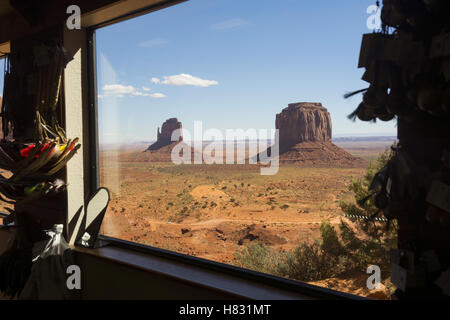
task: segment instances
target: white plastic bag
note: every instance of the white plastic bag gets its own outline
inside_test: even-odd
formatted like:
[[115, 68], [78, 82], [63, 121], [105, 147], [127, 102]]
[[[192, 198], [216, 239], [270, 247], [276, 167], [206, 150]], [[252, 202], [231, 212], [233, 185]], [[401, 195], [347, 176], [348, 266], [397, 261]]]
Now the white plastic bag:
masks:
[[79, 299], [80, 295], [79, 290], [73, 289], [69, 289], [67, 285], [67, 279], [69, 275], [66, 269], [71, 265], [75, 265], [74, 260], [73, 251], [65, 240], [62, 234], [63, 230], [63, 225], [54, 225], [53, 229], [46, 232], [51, 237], [41, 254], [34, 259], [30, 277], [27, 282], [19, 298], [20, 299], [38, 299], [42, 300], [49, 299]]

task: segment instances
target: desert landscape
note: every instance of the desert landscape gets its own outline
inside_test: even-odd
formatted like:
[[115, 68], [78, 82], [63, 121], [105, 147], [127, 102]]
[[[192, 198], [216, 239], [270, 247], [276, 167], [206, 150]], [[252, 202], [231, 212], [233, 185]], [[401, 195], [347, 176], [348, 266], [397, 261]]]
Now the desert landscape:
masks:
[[[242, 248], [252, 243], [257, 242], [279, 251], [289, 251], [301, 243], [310, 243], [320, 237], [320, 225], [323, 220], [335, 225], [345, 218], [339, 206], [340, 201], [353, 201], [353, 194], [347, 190], [352, 180], [362, 177], [370, 159], [374, 159], [395, 141], [395, 137], [369, 138], [341, 138], [331, 141], [331, 120], [327, 124], [327, 110], [321, 106], [290, 105], [277, 116], [277, 126], [280, 130], [280, 168], [276, 175], [261, 175], [259, 164], [224, 165], [190, 164], [176, 165], [169, 161], [167, 155], [175, 143], [160, 139], [151, 145], [140, 143], [125, 146], [115, 145], [102, 146], [100, 153], [100, 173], [101, 185], [110, 189], [112, 197], [102, 227], [102, 234], [228, 264], [235, 264], [235, 254]], [[366, 274], [351, 274], [341, 279], [329, 279], [313, 282], [318, 285], [365, 296], [371, 295], [365, 285]], [[177, 120], [169, 120], [174, 126], [165, 125], [157, 137], [166, 137], [168, 132], [182, 126]]]

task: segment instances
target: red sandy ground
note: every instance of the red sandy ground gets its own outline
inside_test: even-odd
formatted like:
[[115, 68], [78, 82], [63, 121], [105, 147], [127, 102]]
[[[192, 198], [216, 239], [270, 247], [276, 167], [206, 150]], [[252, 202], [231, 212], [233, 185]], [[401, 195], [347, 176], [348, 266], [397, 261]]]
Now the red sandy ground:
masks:
[[[103, 234], [233, 265], [236, 252], [255, 240], [277, 250], [290, 250], [302, 242], [311, 242], [320, 237], [319, 226], [323, 220], [335, 225], [344, 218], [339, 207], [339, 200], [352, 201], [352, 195], [347, 189], [352, 179], [362, 177], [368, 162], [363, 162], [356, 168], [318, 168], [283, 165], [275, 176], [260, 176], [258, 166], [244, 165], [188, 165], [176, 166], [170, 163], [134, 161], [141, 156], [142, 151], [130, 150], [109, 150], [101, 153], [101, 185], [108, 187], [113, 194], [102, 228]], [[367, 275], [362, 273], [317, 281], [313, 284], [366, 296], [386, 298], [384, 291], [370, 292], [365, 285]], [[381, 151], [377, 149], [372, 156]]]

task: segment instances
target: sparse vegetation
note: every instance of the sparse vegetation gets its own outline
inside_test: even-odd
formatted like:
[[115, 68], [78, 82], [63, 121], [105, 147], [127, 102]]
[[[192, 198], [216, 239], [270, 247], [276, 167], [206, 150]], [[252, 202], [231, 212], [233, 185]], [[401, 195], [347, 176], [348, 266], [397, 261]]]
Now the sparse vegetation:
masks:
[[[102, 184], [114, 191], [115, 176], [110, 174], [119, 166], [119, 177], [120, 185], [112, 196], [112, 200], [105, 219], [108, 223], [104, 224], [105, 234], [123, 239], [144, 242], [149, 241], [153, 245], [228, 264], [234, 257], [239, 233], [254, 223], [256, 239], [246, 238], [250, 246], [236, 252], [242, 258], [234, 260], [237, 265], [242, 259], [242, 266], [294, 279], [310, 279], [330, 276], [330, 260], [340, 267], [335, 270], [351, 269], [351, 261], [331, 259], [333, 248], [346, 247], [339, 224], [320, 229], [322, 220], [336, 219], [340, 213], [339, 201], [351, 204], [355, 203], [353, 191], [346, 189], [351, 182], [350, 177], [358, 178], [364, 175], [365, 168], [306, 168], [284, 165], [275, 176], [261, 176], [258, 166], [174, 165], [170, 163], [127, 162], [125, 157], [119, 162], [114, 154], [101, 166]], [[322, 245], [323, 233], [333, 234], [334, 228], [340, 245]], [[368, 240], [357, 228], [357, 224], [344, 220], [359, 240]], [[194, 231], [180, 241], [180, 228], [192, 228], [195, 223]], [[214, 231], [218, 226], [224, 233], [218, 238]], [[336, 242], [336, 237], [330, 236], [327, 244]], [[139, 222], [137, 227], [132, 227], [131, 220]], [[312, 243], [307, 241], [315, 238], [319, 239]], [[281, 238], [287, 242], [276, 242]], [[122, 207], [127, 210], [121, 213]], [[306, 261], [303, 265], [298, 261]]]
[[[368, 219], [351, 219], [354, 223], [358, 233], [362, 235], [360, 238], [356, 238], [354, 232], [350, 229], [346, 229], [342, 231], [342, 238], [347, 244], [347, 246], [352, 248], [357, 247], [358, 249], [355, 255], [362, 263], [367, 263], [379, 265], [384, 275], [390, 274], [389, 257], [389, 253], [390, 249], [396, 247], [397, 237], [397, 226], [395, 222], [390, 222], [388, 226], [386, 223], [378, 222]], [[365, 174], [361, 179], [352, 180], [348, 190], [354, 193], [355, 202], [347, 202], [341, 201], [340, 206], [343, 212], [349, 215], [355, 215], [368, 217], [372, 217], [378, 214], [379, 210], [374, 204], [373, 197], [370, 197], [371, 191], [368, 190], [375, 174], [386, 165], [392, 155], [391, 149], [386, 149], [375, 161], [371, 160]]]
[[[235, 256], [236, 265], [258, 271], [271, 273], [279, 276], [302, 281], [314, 281], [337, 276], [346, 272], [354, 271], [365, 272], [367, 266], [373, 264], [381, 267], [383, 281], [389, 276], [389, 252], [396, 242], [396, 230], [395, 225], [388, 230], [385, 223], [361, 219], [353, 221], [353, 227], [341, 219], [339, 227], [339, 234], [333, 226], [323, 220], [320, 227], [320, 239], [315, 241], [311, 244], [302, 243], [290, 251], [284, 252], [279, 252], [260, 243], [253, 243], [237, 252]], [[388, 149], [377, 160], [370, 163], [363, 178], [352, 181], [348, 189], [354, 193], [355, 203], [341, 202], [340, 206], [345, 213], [369, 216], [375, 214], [378, 210], [374, 205], [371, 199], [365, 202], [360, 201], [369, 195], [368, 187], [376, 172], [386, 164], [391, 154]], [[284, 205], [279, 208], [287, 209], [288, 205]]]
[[237, 266], [249, 269], [260, 272], [278, 275], [280, 275], [280, 272], [283, 268], [281, 260], [279, 259], [281, 254], [263, 244], [255, 242], [250, 244], [241, 250], [235, 253], [236, 263]]
[[260, 243], [253, 243], [239, 251], [235, 255], [236, 261], [236, 265], [245, 268], [251, 269], [256, 271], [265, 272], [279, 276], [302, 281], [310, 281], [333, 277], [345, 271], [345, 267], [346, 259], [341, 256], [343, 249], [335, 231], [328, 223], [324, 222], [321, 226], [321, 233], [322, 241], [317, 240], [311, 244], [302, 243], [290, 251], [284, 252], [279, 252]]
[[301, 281], [314, 281], [337, 276], [345, 272], [354, 271], [364, 272], [369, 264], [385, 265], [389, 261], [385, 254], [386, 252], [378, 247], [373, 245], [372, 241], [359, 239], [348, 224], [341, 220], [339, 228], [341, 234], [340, 238], [334, 227], [323, 221], [320, 227], [321, 239], [313, 242], [312, 244], [302, 243], [291, 250], [286, 252], [279, 252], [262, 244], [255, 242], [235, 253], [236, 265], [242, 267], [261, 272], [267, 272], [279, 276]]

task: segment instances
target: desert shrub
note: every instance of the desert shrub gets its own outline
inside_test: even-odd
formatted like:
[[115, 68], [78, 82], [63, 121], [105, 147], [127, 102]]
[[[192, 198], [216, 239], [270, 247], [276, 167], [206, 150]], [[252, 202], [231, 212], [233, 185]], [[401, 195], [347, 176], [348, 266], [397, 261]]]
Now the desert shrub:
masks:
[[346, 253], [345, 249], [340, 241], [335, 228], [326, 222], [322, 222], [320, 227], [321, 239], [321, 250], [325, 253], [331, 256], [336, 257], [342, 255]]
[[303, 243], [291, 251], [284, 254], [286, 269], [279, 270], [282, 275], [291, 279], [303, 281], [311, 281], [330, 277], [334, 275], [333, 269], [334, 265], [334, 259], [330, 260], [328, 256], [323, 251], [319, 242], [317, 241], [310, 245]]
[[280, 260], [280, 256], [282, 256], [282, 254], [262, 244], [256, 242], [248, 245], [235, 253], [235, 265], [241, 267], [252, 270], [260, 272], [272, 274], [282, 276], [279, 270], [284, 270], [286, 267], [281, 266], [282, 260]]
[[[389, 255], [390, 249], [396, 247], [397, 237], [397, 225], [393, 222], [387, 223], [369, 219], [361, 219], [349, 218], [354, 222], [354, 226], [360, 235], [359, 238], [348, 225], [342, 222], [340, 225], [342, 242], [349, 252], [349, 256], [355, 269], [364, 269], [370, 264], [379, 265], [382, 271], [382, 276], [387, 276], [390, 270], [389, 261]], [[354, 202], [340, 202], [340, 206], [343, 212], [349, 215], [356, 215], [364, 217], [371, 217], [378, 214], [379, 210], [375, 205], [371, 194], [374, 192], [368, 189], [375, 175], [380, 169], [384, 167], [392, 156], [392, 152], [389, 148], [374, 161], [371, 161], [363, 177], [357, 180], [353, 180], [348, 189], [354, 194]]]
[[351, 265], [349, 262], [348, 252], [344, 244], [339, 237], [337, 232], [333, 226], [326, 222], [322, 222], [320, 229], [321, 238], [310, 244], [303, 243], [292, 250], [284, 254], [286, 269], [279, 272], [284, 276], [293, 279], [303, 281], [313, 281], [336, 276], [348, 270]]
[[[235, 252], [236, 265], [242, 267], [279, 276], [301, 281], [314, 281], [337, 276], [347, 271], [355, 270], [370, 258], [363, 254], [367, 251], [364, 251], [356, 257], [355, 255], [360, 249], [358, 246], [360, 241], [345, 222], [341, 221], [339, 226], [341, 233], [341, 239], [333, 226], [326, 222], [322, 222], [320, 228], [321, 238], [310, 244], [302, 243], [290, 251], [284, 252], [278, 252], [268, 247], [258, 243], [253, 243], [236, 253]], [[345, 241], [342, 237], [343, 230], [345, 230]]]
[[321, 226], [321, 236], [322, 240], [317, 240], [311, 244], [302, 243], [291, 251], [285, 252], [279, 252], [260, 243], [253, 243], [242, 249], [235, 254], [236, 265], [244, 268], [288, 278], [303, 281], [312, 281], [335, 276], [344, 271], [342, 267], [344, 259], [340, 254], [342, 253], [341, 244], [333, 227], [324, 221]]

